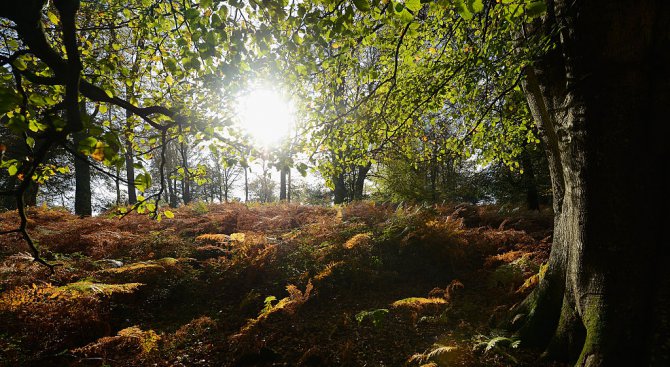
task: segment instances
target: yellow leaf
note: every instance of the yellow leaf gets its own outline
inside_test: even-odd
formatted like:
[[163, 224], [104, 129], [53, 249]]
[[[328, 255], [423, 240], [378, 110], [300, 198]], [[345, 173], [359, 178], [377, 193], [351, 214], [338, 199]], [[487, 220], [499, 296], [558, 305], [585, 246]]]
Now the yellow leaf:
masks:
[[97, 141], [96, 146], [94, 151], [91, 155], [92, 158], [98, 161], [102, 161], [104, 158], [104, 151], [105, 145], [103, 142]]
[[59, 19], [53, 12], [49, 11], [47, 14], [48, 17], [51, 22], [55, 24], [59, 24]]

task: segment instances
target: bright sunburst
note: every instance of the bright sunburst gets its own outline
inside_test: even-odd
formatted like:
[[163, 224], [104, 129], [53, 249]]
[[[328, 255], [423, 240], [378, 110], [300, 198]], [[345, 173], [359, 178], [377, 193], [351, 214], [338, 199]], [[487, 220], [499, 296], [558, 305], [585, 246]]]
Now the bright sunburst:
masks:
[[294, 111], [289, 101], [281, 96], [279, 92], [273, 89], [267, 88], [259, 88], [251, 91], [240, 98], [238, 110], [241, 125], [254, 139], [258, 143], [266, 147], [276, 144], [287, 137], [294, 123]]

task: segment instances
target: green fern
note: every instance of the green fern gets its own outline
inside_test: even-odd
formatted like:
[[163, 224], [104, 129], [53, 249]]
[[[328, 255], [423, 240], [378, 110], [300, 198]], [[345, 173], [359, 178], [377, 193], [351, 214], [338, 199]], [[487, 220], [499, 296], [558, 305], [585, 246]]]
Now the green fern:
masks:
[[371, 323], [376, 327], [382, 324], [382, 323], [389, 313], [389, 309], [376, 309], [374, 310], [366, 311], [362, 311], [355, 315], [355, 318], [359, 324], [360, 324], [366, 320], [370, 320]]
[[514, 356], [509, 353], [509, 349], [517, 349], [520, 345], [521, 341], [519, 339], [502, 336], [495, 336], [489, 339], [485, 336], [481, 335], [478, 337], [478, 341], [475, 345], [473, 349], [477, 351], [481, 351], [485, 354], [490, 353], [494, 353], [504, 357], [516, 364], [518, 361]]

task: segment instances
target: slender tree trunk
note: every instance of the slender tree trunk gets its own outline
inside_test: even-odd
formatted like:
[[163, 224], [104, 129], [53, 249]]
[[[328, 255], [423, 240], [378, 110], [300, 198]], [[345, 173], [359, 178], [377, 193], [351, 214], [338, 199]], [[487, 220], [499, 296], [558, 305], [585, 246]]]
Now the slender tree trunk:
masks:
[[248, 168], [246, 165], [244, 168], [244, 174], [245, 192], [245, 203], [248, 202], [249, 196], [248, 174]]
[[184, 176], [182, 180], [182, 198], [185, 205], [189, 204], [191, 202], [190, 177], [187, 147], [184, 141], [180, 145], [180, 152], [182, 160], [182, 166], [184, 170]]
[[135, 179], [134, 162], [134, 153], [132, 141], [132, 136], [133, 132], [132, 123], [130, 119], [132, 115], [129, 111], [126, 111], [126, 128], [125, 157], [126, 175], [128, 195], [128, 203], [133, 206], [137, 201], [137, 195], [136, 195], [134, 179]]
[[222, 190], [223, 182], [223, 178], [226, 172], [222, 172], [222, 168], [218, 156], [215, 156], [214, 163], [216, 171], [216, 185], [215, 185], [218, 190], [218, 198], [220, 203], [223, 203], [223, 188]]
[[[225, 195], [224, 194], [224, 187], [222, 178], [220, 173], [219, 178], [219, 187], [218, 185], [219, 191], [219, 201], [223, 203], [228, 201], [227, 198], [227, 188], [226, 186]], [[225, 196], [225, 200], [224, 198]]]
[[288, 179], [287, 188], [287, 202], [290, 203], [291, 201], [291, 187], [292, 183], [291, 176], [291, 170], [289, 167], [287, 170], [287, 181]]
[[430, 170], [430, 178], [431, 196], [432, 202], [437, 202], [438, 195], [437, 194], [437, 175], [438, 171], [437, 152], [437, 146], [433, 150], [433, 156], [431, 157]]
[[170, 207], [175, 208], [178, 206], [178, 201], [179, 203], [177, 192], [177, 183], [176, 179], [171, 179], [173, 180], [168, 180], [168, 182], [172, 182], [172, 184], [168, 186], [170, 190], [170, 201], [169, 203]]
[[658, 172], [668, 154], [661, 134], [654, 133], [665, 123], [666, 108], [670, 101], [670, 39], [666, 28], [670, 21], [670, 9], [666, 1], [630, 1], [550, 2], [546, 27], [561, 30], [558, 47], [526, 70], [527, 77], [524, 86], [530, 107], [546, 148], [554, 193], [555, 228], [553, 246], [546, 275], [535, 290], [518, 310], [527, 318], [519, 333], [527, 345], [547, 346], [547, 351], [554, 356], [571, 356], [581, 366], [670, 365], [670, 356], [665, 349], [670, 329], [667, 315], [670, 260], [662, 236], [663, 220], [652, 214], [665, 194]]
[[128, 141], [126, 143], [125, 161], [126, 169], [126, 179], [128, 183], [128, 188], [127, 186], [128, 194], [128, 203], [132, 205], [137, 202], [137, 198], [134, 181], [135, 176], [134, 165], [134, 160], [132, 142]]
[[121, 205], [121, 198], [120, 181], [120, 177], [121, 171], [120, 173], [120, 168], [116, 168], [115, 182], [116, 200], [116, 204], [117, 206]]
[[283, 167], [282, 166], [280, 173], [280, 201], [286, 201], [287, 199], [287, 168]]
[[[90, 167], [86, 159], [81, 157], [78, 155], [74, 155], [75, 183], [75, 202], [74, 204], [75, 214], [82, 217], [92, 215], [92, 203], [91, 186], [90, 182], [91, 178]], [[80, 142], [88, 135], [84, 132], [78, 132], [73, 134], [73, 142], [76, 150], [78, 148]]]

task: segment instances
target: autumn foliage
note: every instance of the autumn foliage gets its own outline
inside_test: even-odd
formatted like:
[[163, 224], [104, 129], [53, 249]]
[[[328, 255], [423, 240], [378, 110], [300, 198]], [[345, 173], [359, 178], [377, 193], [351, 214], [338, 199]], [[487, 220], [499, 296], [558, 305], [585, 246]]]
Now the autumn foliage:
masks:
[[[473, 350], [473, 345], [496, 338], [489, 330], [537, 283], [549, 252], [551, 215], [547, 213], [499, 213], [496, 207], [442, 206], [394, 206], [364, 202], [333, 208], [287, 205], [252, 205], [234, 204], [186, 207], [175, 211], [175, 217], [158, 222], [134, 213], [121, 219], [111, 215], [80, 219], [59, 209], [30, 209], [30, 230], [46, 259], [60, 265], [55, 275], [49, 278], [47, 269], [30, 261], [18, 236], [12, 234], [0, 236], [0, 365], [227, 366], [287, 364], [292, 365], [394, 365], [468, 365], [524, 363], [533, 365], [536, 356], [508, 348]], [[0, 213], [0, 231], [16, 224], [15, 212]]]

